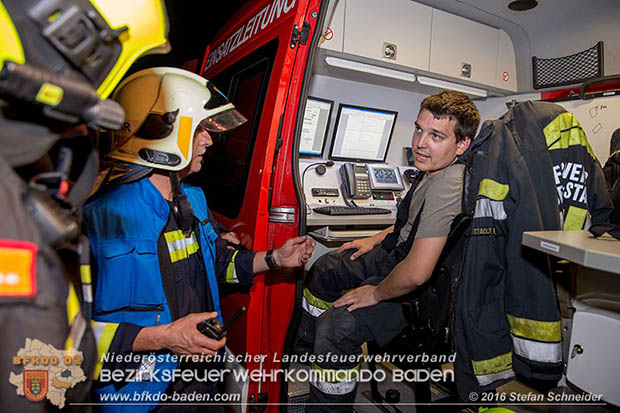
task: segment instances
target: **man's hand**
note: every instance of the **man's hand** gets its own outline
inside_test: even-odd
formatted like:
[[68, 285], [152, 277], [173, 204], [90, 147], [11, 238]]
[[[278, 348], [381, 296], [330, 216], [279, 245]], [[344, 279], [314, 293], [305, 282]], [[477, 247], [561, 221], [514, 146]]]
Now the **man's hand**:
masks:
[[[233, 244], [238, 245], [240, 244], [240, 240], [239, 240], [234, 232], [228, 232], [220, 234], [220, 238], [221, 238]], [[231, 249], [235, 249], [235, 248], [231, 246], [227, 246], [227, 248]]]
[[301, 266], [308, 262], [314, 251], [315, 245], [315, 241], [306, 236], [302, 236], [289, 239], [278, 249], [274, 250], [273, 255], [277, 265], [280, 267], [289, 268]]
[[200, 313], [190, 314], [177, 320], [172, 323], [165, 326], [163, 346], [177, 354], [186, 355], [214, 355], [226, 344], [226, 337], [219, 341], [206, 337], [195, 328], [198, 323], [204, 320], [217, 317], [217, 313], [213, 312], [211, 313]]
[[350, 313], [356, 309], [377, 305], [379, 301], [375, 297], [376, 286], [366, 285], [357, 288], [348, 292], [339, 299], [334, 302], [334, 307], [339, 307], [349, 305], [348, 310]]
[[351, 260], [355, 260], [360, 256], [367, 253], [372, 250], [376, 246], [375, 241], [373, 237], [366, 237], [368, 238], [363, 238], [344, 243], [338, 248], [337, 252], [340, 253], [348, 249], [358, 249], [350, 257]]

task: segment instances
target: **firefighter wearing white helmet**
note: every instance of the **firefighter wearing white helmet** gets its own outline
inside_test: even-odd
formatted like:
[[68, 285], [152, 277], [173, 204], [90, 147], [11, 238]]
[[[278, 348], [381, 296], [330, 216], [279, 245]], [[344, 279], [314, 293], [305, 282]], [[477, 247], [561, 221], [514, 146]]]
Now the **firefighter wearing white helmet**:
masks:
[[[115, 133], [113, 148], [108, 157], [131, 164], [142, 166], [142, 173], [134, 174], [132, 179], [136, 179], [155, 169], [169, 171], [174, 214], [183, 232], [189, 231], [193, 217], [193, 212], [184, 195], [180, 192], [178, 171], [183, 176], [192, 171], [184, 171], [189, 165], [194, 153], [194, 144], [194, 140], [201, 130], [207, 132], [223, 132], [233, 129], [246, 121], [224, 94], [219, 91], [211, 82], [191, 72], [181, 69], [166, 67], [161, 67], [143, 70], [134, 74], [121, 83], [113, 95], [113, 99], [120, 103], [126, 113], [126, 120], [122, 128]], [[168, 179], [164, 178], [162, 184], [166, 187], [163, 191], [168, 191]], [[153, 178], [160, 182], [159, 176]]]
[[[46, 411], [66, 408], [90, 411], [79, 402], [92, 402], [90, 390], [97, 356], [96, 338], [90, 326], [92, 295], [88, 270], [89, 247], [79, 227], [81, 206], [90, 192], [98, 171], [98, 155], [86, 139], [59, 139], [80, 136], [88, 133], [85, 123], [97, 129], [121, 127], [125, 115], [119, 104], [107, 98], [136, 59], [144, 54], [169, 51], [166, 10], [162, 0], [1, 0], [0, 7], [0, 212], [4, 222], [0, 226], [0, 324], [8, 332], [0, 342], [0, 377], [7, 381], [0, 389], [0, 401], [14, 411]], [[64, 354], [72, 357], [70, 366], [63, 362]]]
[[[217, 225], [207, 206], [203, 190], [178, 181], [190, 173], [200, 170], [203, 152], [213, 143], [210, 133], [227, 131], [243, 123], [245, 119], [222, 93], [204, 78], [184, 70], [172, 68], [154, 68], [137, 72], [120, 84], [112, 96], [125, 109], [127, 122], [115, 135], [115, 145], [109, 156], [115, 160], [133, 166], [126, 175], [114, 180], [91, 198], [84, 209], [84, 225], [91, 244], [97, 275], [94, 315], [95, 321], [106, 325], [102, 334], [107, 344], [105, 352], [124, 355], [139, 352], [160, 351], [185, 355], [216, 354], [224, 345], [226, 340], [207, 337], [198, 331], [197, 324], [206, 319], [221, 318], [218, 283], [251, 284], [254, 274], [280, 267], [297, 267], [308, 261], [314, 249], [314, 242], [304, 237], [291, 238], [276, 250], [256, 252], [245, 249], [233, 233], [219, 234]], [[147, 361], [131, 367], [140, 375], [146, 375], [150, 380], [117, 382], [101, 375], [97, 393], [102, 401], [117, 393], [153, 395], [152, 400], [167, 399], [156, 395], [164, 392], [187, 393], [214, 393], [216, 383], [170, 377], [164, 373], [176, 369], [200, 371], [215, 367], [199, 363], [177, 363], [175, 359], [162, 357], [151, 363]], [[105, 371], [126, 370], [126, 366], [109, 360], [102, 367]], [[154, 406], [135, 405], [134, 409], [148, 409]], [[185, 406], [159, 407], [182, 410]], [[222, 406], [208, 406], [213, 410], [220, 410]]]
[[180, 69], [163, 67], [143, 70], [132, 75], [119, 85], [113, 95], [113, 99], [120, 103], [126, 113], [126, 120], [122, 128], [115, 133], [115, 149], [108, 155], [112, 158], [148, 167], [173, 171], [180, 171], [188, 165], [192, 156], [192, 142], [194, 134], [199, 126], [210, 132], [222, 132], [232, 129], [246, 121], [233, 105], [212, 83], [196, 74]]

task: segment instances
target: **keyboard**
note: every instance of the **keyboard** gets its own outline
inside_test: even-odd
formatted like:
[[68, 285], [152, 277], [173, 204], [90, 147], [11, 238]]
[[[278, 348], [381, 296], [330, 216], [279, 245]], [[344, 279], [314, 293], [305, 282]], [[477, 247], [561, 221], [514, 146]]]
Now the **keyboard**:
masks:
[[345, 215], [363, 215], [386, 214], [390, 214], [391, 210], [385, 208], [371, 207], [355, 207], [333, 206], [325, 206], [321, 207], [313, 208], [313, 211], [320, 214], [329, 215], [336, 215], [340, 216]]

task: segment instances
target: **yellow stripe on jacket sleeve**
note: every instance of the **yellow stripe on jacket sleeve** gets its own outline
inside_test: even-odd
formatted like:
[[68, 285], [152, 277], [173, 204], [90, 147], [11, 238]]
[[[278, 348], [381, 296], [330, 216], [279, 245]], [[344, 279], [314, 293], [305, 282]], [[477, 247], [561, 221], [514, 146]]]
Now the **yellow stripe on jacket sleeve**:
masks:
[[235, 258], [238, 252], [239, 251], [235, 251], [227, 267], [226, 276], [226, 283], [231, 284], [236, 284], [240, 282], [236, 273], [235, 262]]
[[119, 326], [119, 323], [109, 323], [92, 321], [91, 323], [97, 346], [97, 361], [94, 373], [94, 380], [98, 379], [103, 363], [103, 358], [108, 352], [113, 339]]

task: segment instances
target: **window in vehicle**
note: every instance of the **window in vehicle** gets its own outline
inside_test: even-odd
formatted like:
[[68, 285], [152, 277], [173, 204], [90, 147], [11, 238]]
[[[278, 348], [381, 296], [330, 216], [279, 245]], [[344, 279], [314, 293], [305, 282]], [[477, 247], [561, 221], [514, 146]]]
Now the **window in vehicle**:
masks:
[[202, 187], [205, 193], [209, 208], [229, 218], [236, 218], [241, 210], [245, 195], [256, 138], [273, 65], [277, 50], [277, 38], [255, 51], [210, 80], [233, 102], [237, 110], [249, 120], [245, 124], [229, 132], [213, 136], [214, 145], [208, 149], [203, 158], [203, 166], [201, 171], [188, 177], [189, 183]]

